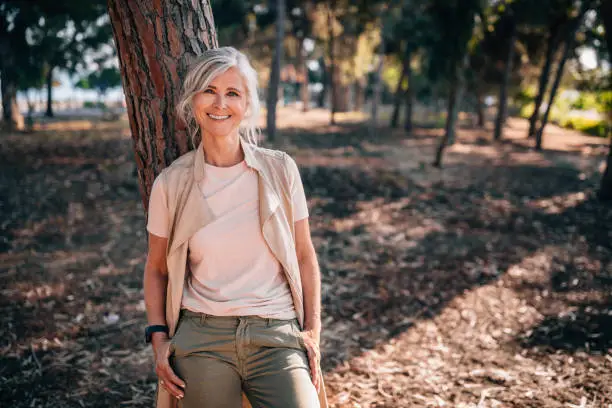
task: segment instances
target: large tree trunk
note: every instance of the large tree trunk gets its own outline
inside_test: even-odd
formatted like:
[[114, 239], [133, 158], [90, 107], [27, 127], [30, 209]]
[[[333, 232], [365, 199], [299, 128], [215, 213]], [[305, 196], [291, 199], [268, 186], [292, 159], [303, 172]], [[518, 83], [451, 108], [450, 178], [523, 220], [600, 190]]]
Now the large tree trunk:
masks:
[[189, 142], [185, 127], [175, 114], [175, 107], [181, 88], [181, 80], [188, 64], [205, 50], [218, 46], [212, 10], [208, 1], [190, 2], [175, 1], [153, 2], [146, 0], [108, 0], [108, 7], [121, 70], [123, 87], [130, 123], [143, 205], [146, 210], [153, 180], [157, 174], [179, 156], [194, 148]]
[[582, 21], [582, 19], [590, 5], [590, 1], [585, 0], [582, 4], [579, 14], [573, 21], [567, 37], [565, 41], [562, 55], [555, 77], [549, 97], [547, 108], [542, 118], [540, 127], [537, 132], [536, 137], [536, 150], [542, 150], [543, 136], [544, 128], [546, 127], [550, 112], [552, 108], [558, 87], [562, 78], [564, 70], [564, 66], [568, 58], [570, 52], [573, 48], [575, 40], [576, 33]]
[[507, 92], [510, 75], [512, 71], [513, 58], [514, 58], [515, 43], [517, 35], [517, 27], [514, 21], [512, 23], [512, 29], [509, 41], [509, 47], [503, 78], [501, 83], [498, 104], [498, 110], [495, 123], [494, 140], [501, 140], [502, 138], [503, 127], [506, 119], [507, 103]]
[[268, 86], [267, 103], [267, 135], [270, 142], [275, 141], [276, 135], [276, 111], [278, 99], [278, 92], [280, 81], [281, 62], [283, 57], [283, 49], [285, 21], [285, 0], [276, 0], [276, 27], [275, 50], [272, 63], [270, 78]]
[[547, 87], [554, 55], [557, 48], [557, 39], [556, 30], [551, 30], [547, 42], [545, 62], [540, 75], [538, 93], [534, 102], [534, 110], [529, 120], [530, 126], [529, 124], [528, 137], [535, 137], [537, 123], [541, 106]]
[[405, 97], [406, 97], [405, 107], [404, 130], [407, 132], [411, 132], [413, 128], [413, 110], [415, 95], [415, 84], [413, 80], [413, 72], [411, 63], [412, 55], [410, 52], [407, 52], [407, 57], [406, 74], [408, 85]]
[[[606, 163], [606, 167], [601, 182], [598, 194], [598, 198], [603, 201], [612, 201], [612, 136], [610, 136], [610, 144]], [[600, 7], [599, 14], [603, 21], [605, 34], [605, 40], [607, 44], [608, 54], [612, 56], [612, 1], [608, 0], [600, 1]], [[608, 120], [612, 120], [612, 112], [608, 112]]]
[[53, 67], [50, 67], [47, 73], [46, 79], [47, 95], [47, 107], [45, 115], [47, 117], [53, 117], [54, 115], [53, 108], [52, 104], [53, 104], [52, 92], [53, 86]]
[[335, 42], [333, 24], [334, 23], [332, 7], [333, 1], [328, 1], [328, 14], [327, 18], [328, 26], [329, 55], [330, 63], [328, 68], [329, 90], [331, 98], [330, 105], [330, 121], [331, 125], [335, 125], [335, 115], [337, 107], [336, 100], [336, 83], [337, 77], [335, 59], [335, 54], [334, 50]]
[[403, 68], [399, 79], [397, 85], [395, 93], [394, 98], [393, 110], [390, 123], [391, 128], [397, 128], [402, 100], [404, 96], [405, 92], [403, 88], [403, 83], [406, 77], [406, 72], [407, 68], [405, 59], [403, 63]]

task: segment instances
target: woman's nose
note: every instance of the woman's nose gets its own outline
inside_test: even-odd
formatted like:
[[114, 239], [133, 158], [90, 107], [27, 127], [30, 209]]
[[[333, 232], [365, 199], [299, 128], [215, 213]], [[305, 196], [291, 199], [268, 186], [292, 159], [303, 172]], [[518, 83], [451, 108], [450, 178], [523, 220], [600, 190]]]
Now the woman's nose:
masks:
[[215, 97], [213, 104], [213, 106], [221, 108], [225, 106], [225, 99], [222, 94], [216, 94]]

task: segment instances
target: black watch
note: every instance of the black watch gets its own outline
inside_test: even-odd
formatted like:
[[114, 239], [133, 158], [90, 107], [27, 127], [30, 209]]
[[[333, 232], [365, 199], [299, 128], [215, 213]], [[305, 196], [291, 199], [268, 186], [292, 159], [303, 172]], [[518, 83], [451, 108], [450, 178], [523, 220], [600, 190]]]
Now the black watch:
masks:
[[152, 334], [156, 332], [164, 332], [169, 335], [169, 329], [167, 325], [150, 325], [152, 326], [147, 326], [145, 329], [145, 339], [146, 343], [150, 343], [152, 339]]

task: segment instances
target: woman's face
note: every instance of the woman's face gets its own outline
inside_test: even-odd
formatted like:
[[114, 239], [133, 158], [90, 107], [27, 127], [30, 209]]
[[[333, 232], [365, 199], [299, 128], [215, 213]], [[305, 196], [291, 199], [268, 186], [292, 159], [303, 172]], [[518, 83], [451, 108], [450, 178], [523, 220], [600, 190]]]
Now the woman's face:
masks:
[[204, 137], [208, 136], [218, 138], [222, 138], [233, 134], [237, 134], [237, 130], [245, 115], [248, 103], [246, 89], [243, 78], [237, 69], [233, 67], [215, 77], [206, 89], [196, 94], [193, 98], [193, 107], [195, 118], [197, 122], [202, 130]]

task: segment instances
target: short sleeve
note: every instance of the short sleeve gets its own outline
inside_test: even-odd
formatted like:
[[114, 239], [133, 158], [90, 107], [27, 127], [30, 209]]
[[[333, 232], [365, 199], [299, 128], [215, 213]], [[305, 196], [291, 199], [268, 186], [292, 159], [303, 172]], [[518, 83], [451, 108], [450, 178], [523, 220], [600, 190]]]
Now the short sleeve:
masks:
[[287, 155], [287, 162], [290, 181], [291, 179], [291, 195], [293, 207], [293, 221], [296, 222], [306, 218], [309, 216], [307, 202], [303, 185], [297, 164], [294, 159]]
[[169, 235], [169, 213], [166, 196], [164, 181], [162, 174], [158, 175], [153, 184], [149, 201], [147, 229], [150, 233], [163, 238], [167, 238]]

